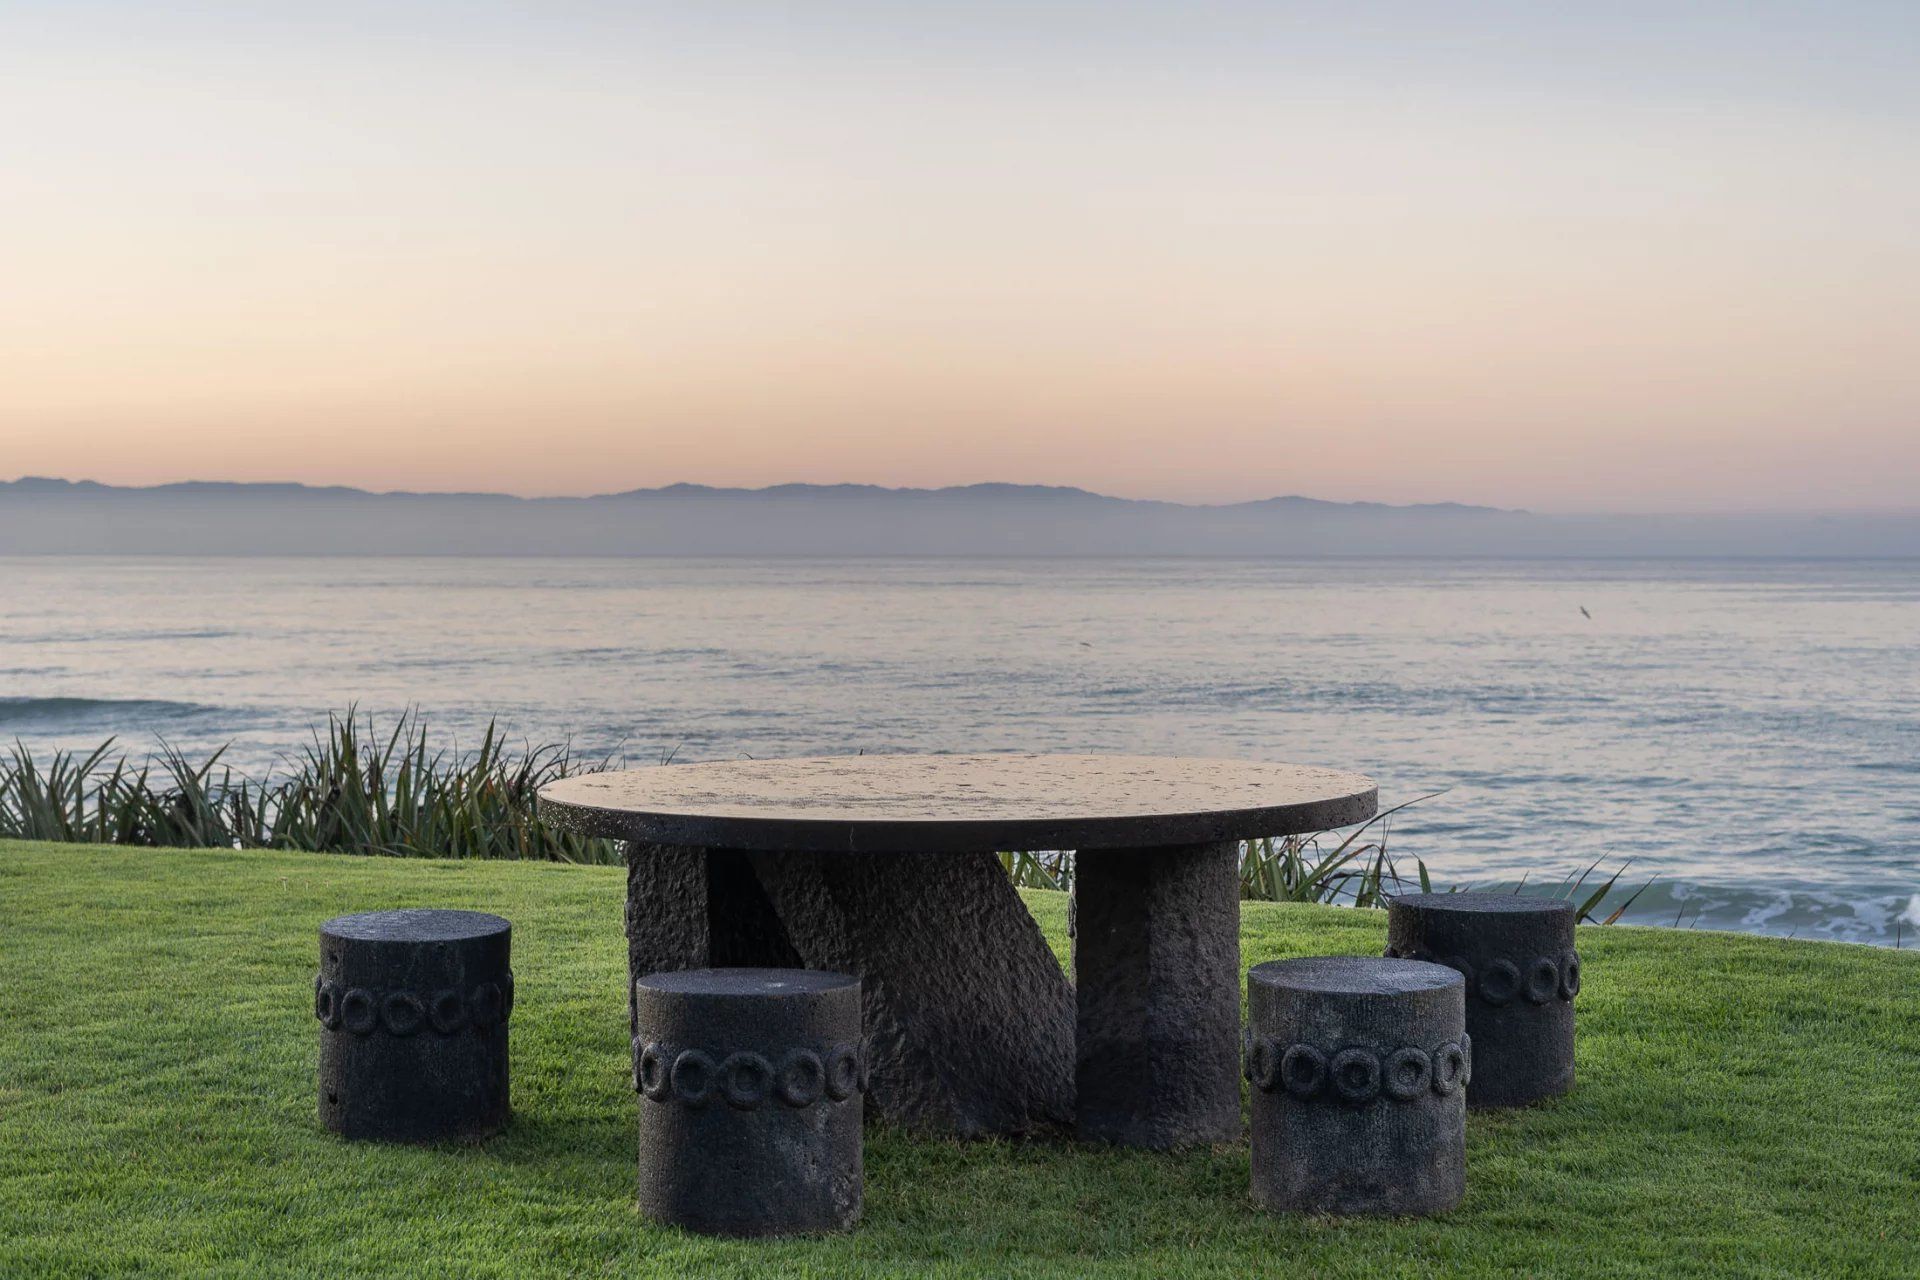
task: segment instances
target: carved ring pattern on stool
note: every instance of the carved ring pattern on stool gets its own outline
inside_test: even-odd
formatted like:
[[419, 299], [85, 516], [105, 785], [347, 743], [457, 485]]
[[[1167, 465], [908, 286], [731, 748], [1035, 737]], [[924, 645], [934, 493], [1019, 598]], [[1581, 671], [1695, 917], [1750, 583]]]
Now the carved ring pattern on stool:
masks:
[[1389, 1096], [1399, 1101], [1407, 1101], [1426, 1093], [1432, 1082], [1432, 1060], [1426, 1050], [1409, 1045], [1395, 1051], [1386, 1058], [1382, 1073], [1382, 1087]]
[[[382, 1028], [396, 1037], [411, 1036], [426, 1026], [443, 1035], [454, 1035], [470, 1023], [481, 1026], [493, 1021], [506, 1022], [511, 1005], [499, 985], [484, 983], [470, 995], [454, 988], [442, 989], [425, 995], [404, 989], [381, 991], [358, 987], [345, 989], [322, 976], [316, 978], [314, 1016], [327, 1028], [364, 1036]], [[511, 991], [510, 975], [505, 990]]]
[[1497, 959], [1484, 966], [1480, 972], [1477, 990], [1482, 1000], [1494, 1007], [1504, 1007], [1520, 992], [1522, 980], [1518, 967], [1508, 960]]
[[857, 1046], [843, 1045], [830, 1049], [825, 1058], [825, 1086], [827, 1095], [836, 1102], [846, 1100], [864, 1089], [866, 1082], [865, 1065]]
[[1542, 1006], [1555, 998], [1559, 987], [1559, 969], [1553, 958], [1544, 956], [1535, 959], [1528, 969], [1524, 994], [1529, 1003]]
[[[1271, 1037], [1252, 1036], [1247, 1053], [1248, 1075], [1264, 1093], [1281, 1089], [1303, 1101], [1328, 1093], [1347, 1103], [1365, 1103], [1383, 1095], [1400, 1102], [1412, 1102], [1430, 1091], [1445, 1098], [1471, 1080], [1471, 1041], [1464, 1033], [1458, 1042], [1447, 1041], [1429, 1050], [1415, 1045], [1381, 1053], [1361, 1047], [1347, 1047], [1331, 1055], [1311, 1044], [1297, 1043], [1284, 1047]], [[1277, 1064], [1267, 1073], [1258, 1064], [1264, 1062]]]
[[329, 983], [316, 976], [315, 989], [315, 1015], [329, 1031], [338, 1028], [341, 1021], [339, 1006], [339, 992], [335, 984]]
[[638, 1087], [645, 1096], [656, 1102], [665, 1102], [670, 1095], [670, 1064], [660, 1046], [648, 1043], [639, 1054]]
[[636, 1086], [643, 1095], [655, 1102], [676, 1101], [691, 1107], [705, 1106], [717, 1096], [736, 1110], [755, 1110], [771, 1099], [791, 1108], [804, 1109], [819, 1101], [823, 1095], [837, 1102], [848, 1099], [865, 1088], [864, 1064], [857, 1046], [843, 1045], [829, 1048], [824, 1055], [802, 1048], [787, 1051], [777, 1068], [764, 1054], [746, 1049], [721, 1055], [696, 1049], [677, 1049], [650, 1041], [637, 1049]]
[[1287, 1091], [1297, 1097], [1304, 1099], [1318, 1092], [1325, 1082], [1327, 1075], [1327, 1059], [1318, 1049], [1310, 1045], [1298, 1044], [1288, 1047], [1280, 1057], [1280, 1077]]
[[406, 991], [395, 991], [387, 994], [381, 1002], [381, 1012], [382, 1022], [390, 1034], [404, 1038], [419, 1030], [426, 1018], [426, 1010], [419, 998]]
[[669, 1072], [670, 1091], [674, 1099], [691, 1107], [702, 1107], [709, 1101], [716, 1066], [711, 1056], [697, 1049], [681, 1051], [674, 1059]]
[[796, 1048], [784, 1056], [777, 1072], [776, 1087], [781, 1102], [794, 1108], [805, 1108], [817, 1101], [825, 1090], [826, 1080], [826, 1069], [819, 1056], [810, 1050]]
[[342, 1024], [347, 1031], [359, 1035], [366, 1035], [373, 1031], [377, 1023], [377, 1004], [371, 992], [361, 988], [350, 988], [341, 996], [340, 1009]]
[[772, 1065], [763, 1055], [749, 1051], [738, 1051], [727, 1056], [721, 1065], [720, 1076], [722, 1093], [728, 1105], [739, 1110], [751, 1110], [760, 1106], [767, 1098], [773, 1087], [774, 1073]]
[[1379, 1057], [1367, 1049], [1349, 1048], [1337, 1052], [1329, 1062], [1329, 1075], [1335, 1090], [1343, 1100], [1356, 1103], [1369, 1101], [1379, 1094], [1382, 1071]]
[[1247, 1060], [1247, 1077], [1257, 1088], [1270, 1092], [1275, 1086], [1277, 1076], [1281, 1069], [1281, 1057], [1278, 1046], [1270, 1039], [1252, 1038]]
[[466, 1023], [466, 1002], [458, 991], [451, 989], [443, 989], [434, 993], [428, 1005], [429, 1018], [435, 1030], [442, 1034], [452, 1034], [460, 1030]]
[[1500, 957], [1485, 963], [1486, 967], [1476, 974], [1473, 964], [1461, 955], [1438, 957], [1423, 948], [1402, 949], [1390, 945], [1383, 950], [1383, 958], [1402, 958], [1438, 963], [1460, 972], [1466, 981], [1468, 991], [1493, 1007], [1502, 1007], [1521, 996], [1534, 1005], [1545, 1005], [1556, 997], [1570, 1002], [1580, 990], [1580, 959], [1576, 951], [1568, 951], [1559, 957], [1539, 956], [1520, 964]]

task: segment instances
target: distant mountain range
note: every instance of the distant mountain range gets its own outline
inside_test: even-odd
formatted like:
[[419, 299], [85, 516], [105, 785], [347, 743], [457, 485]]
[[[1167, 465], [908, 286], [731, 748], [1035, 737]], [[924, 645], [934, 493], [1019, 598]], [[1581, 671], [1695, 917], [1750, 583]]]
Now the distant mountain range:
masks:
[[1512, 555], [1535, 556], [1644, 555], [1920, 556], [1920, 513], [1843, 516], [1566, 516], [1448, 503], [1409, 505], [1329, 502], [1294, 495], [1218, 506], [1124, 499], [1068, 487], [988, 483], [935, 489], [793, 484], [750, 490], [681, 484], [580, 498], [527, 498], [485, 493], [390, 493], [286, 483], [189, 482], [140, 488], [30, 477], [0, 484], [0, 554], [337, 554], [885, 556], [914, 555]]

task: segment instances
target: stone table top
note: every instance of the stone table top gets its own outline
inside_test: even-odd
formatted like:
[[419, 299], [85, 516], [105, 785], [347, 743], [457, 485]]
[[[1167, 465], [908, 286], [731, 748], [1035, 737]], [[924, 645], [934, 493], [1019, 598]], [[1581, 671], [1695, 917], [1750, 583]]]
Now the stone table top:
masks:
[[411, 944], [470, 940], [510, 932], [510, 922], [500, 916], [475, 911], [429, 908], [404, 908], [400, 909], [345, 915], [333, 918], [320, 926], [324, 935], [347, 940], [375, 942], [395, 942]]
[[577, 776], [547, 784], [539, 793], [540, 812], [580, 834], [648, 843], [767, 850], [934, 853], [1175, 846], [1319, 831], [1366, 820], [1377, 812], [1377, 784], [1365, 775], [1307, 766], [1207, 758], [1112, 755], [878, 755], [681, 764]]

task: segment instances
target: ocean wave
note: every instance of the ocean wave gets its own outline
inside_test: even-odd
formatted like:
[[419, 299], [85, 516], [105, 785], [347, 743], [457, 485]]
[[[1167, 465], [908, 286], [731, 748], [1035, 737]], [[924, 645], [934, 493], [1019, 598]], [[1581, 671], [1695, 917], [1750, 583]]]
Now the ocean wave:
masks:
[[[1622, 923], [1701, 929], [1883, 945], [1914, 945], [1920, 920], [1920, 896], [1911, 887], [1887, 882], [1835, 889], [1797, 885], [1767, 887], [1680, 880], [1656, 880], [1626, 911]], [[1617, 888], [1611, 902], [1619, 902], [1630, 889]]]
[[176, 720], [213, 714], [221, 709], [203, 704], [151, 699], [113, 699], [67, 696], [0, 696], [0, 726], [43, 729], [63, 727], [90, 727], [149, 724], [156, 720]]

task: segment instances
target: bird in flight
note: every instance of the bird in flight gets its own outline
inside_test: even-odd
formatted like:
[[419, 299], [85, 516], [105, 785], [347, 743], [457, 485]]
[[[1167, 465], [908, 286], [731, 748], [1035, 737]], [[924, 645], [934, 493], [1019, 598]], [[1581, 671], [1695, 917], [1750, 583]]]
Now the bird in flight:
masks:
[[1591, 620], [1592, 616], [1584, 605], [1578, 606], [1584, 618]]

